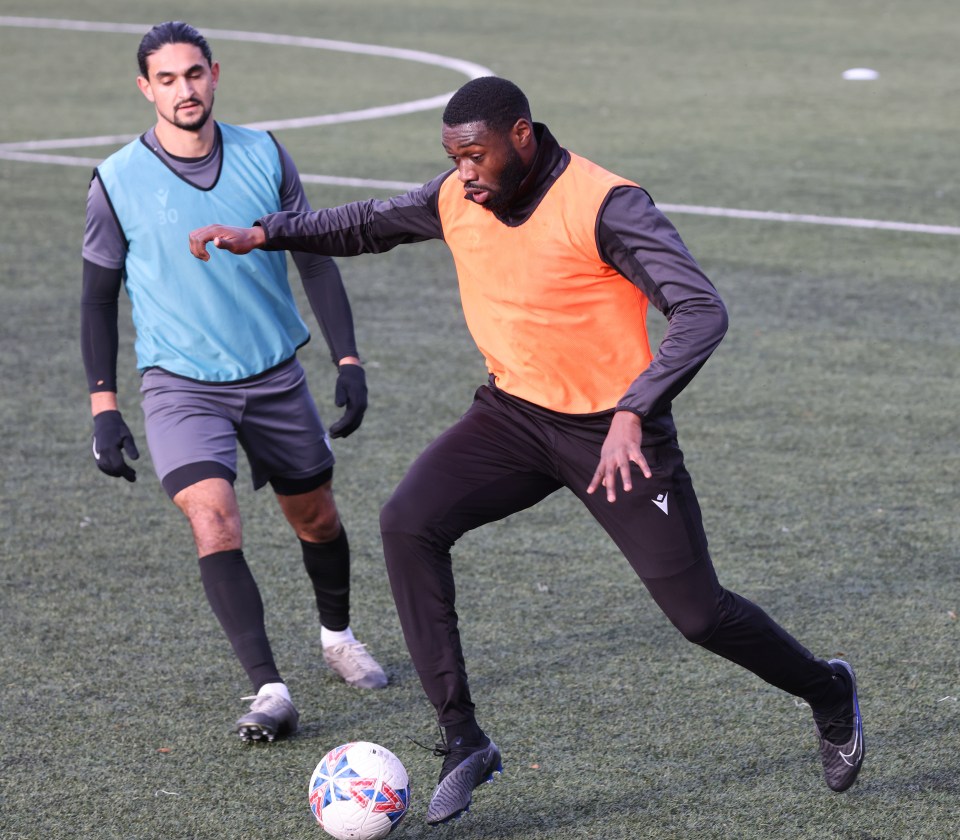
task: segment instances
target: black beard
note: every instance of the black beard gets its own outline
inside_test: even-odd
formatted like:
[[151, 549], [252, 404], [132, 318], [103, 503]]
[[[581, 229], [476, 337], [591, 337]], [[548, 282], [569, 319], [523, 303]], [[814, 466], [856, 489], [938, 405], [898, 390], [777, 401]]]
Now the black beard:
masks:
[[502, 212], [510, 206], [526, 174], [525, 167], [519, 153], [512, 149], [512, 153], [499, 176], [499, 184], [496, 192], [492, 193], [483, 206], [492, 212]]
[[177, 127], [183, 130], [190, 131], [199, 131], [206, 123], [212, 114], [214, 100], [211, 97], [211, 102], [209, 108], [205, 108], [197, 119], [192, 122], [186, 122], [178, 120], [176, 111], [175, 109], [172, 122]]
[[199, 131], [206, 123], [211, 116], [212, 110], [204, 110], [199, 118], [191, 122], [186, 122], [178, 120], [175, 116], [173, 121], [174, 125], [181, 129], [188, 131]]

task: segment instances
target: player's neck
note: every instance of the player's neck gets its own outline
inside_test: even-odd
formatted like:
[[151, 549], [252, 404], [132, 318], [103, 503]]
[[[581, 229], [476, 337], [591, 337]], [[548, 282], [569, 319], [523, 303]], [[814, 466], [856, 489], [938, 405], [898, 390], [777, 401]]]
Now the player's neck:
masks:
[[159, 120], [155, 128], [155, 133], [158, 141], [165, 151], [172, 156], [186, 158], [199, 158], [204, 157], [211, 152], [215, 144], [216, 134], [214, 121], [211, 116], [199, 131], [190, 131], [182, 129], [164, 120]]

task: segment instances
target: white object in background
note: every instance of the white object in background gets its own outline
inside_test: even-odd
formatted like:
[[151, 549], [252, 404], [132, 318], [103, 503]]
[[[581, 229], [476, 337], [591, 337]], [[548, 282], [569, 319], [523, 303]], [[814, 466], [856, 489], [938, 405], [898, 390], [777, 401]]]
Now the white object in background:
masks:
[[843, 79], [848, 80], [875, 80], [879, 77], [879, 73], [875, 70], [868, 68], [852, 68], [845, 71], [842, 75]]

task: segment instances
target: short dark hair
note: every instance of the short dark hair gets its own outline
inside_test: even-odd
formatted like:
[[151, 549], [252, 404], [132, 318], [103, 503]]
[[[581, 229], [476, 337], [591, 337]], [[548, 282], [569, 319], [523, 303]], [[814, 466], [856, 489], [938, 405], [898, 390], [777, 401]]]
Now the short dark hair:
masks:
[[198, 47], [209, 65], [213, 63], [212, 52], [206, 40], [193, 26], [181, 21], [168, 21], [154, 26], [141, 40], [137, 53], [137, 59], [141, 75], [148, 79], [147, 58], [166, 44], [184, 43], [192, 44]]
[[526, 96], [516, 84], [500, 77], [488, 76], [474, 79], [466, 83], [451, 97], [444, 110], [442, 119], [445, 125], [454, 126], [477, 122], [486, 124], [490, 128], [497, 131], [508, 131], [522, 118], [532, 122], [529, 103]]

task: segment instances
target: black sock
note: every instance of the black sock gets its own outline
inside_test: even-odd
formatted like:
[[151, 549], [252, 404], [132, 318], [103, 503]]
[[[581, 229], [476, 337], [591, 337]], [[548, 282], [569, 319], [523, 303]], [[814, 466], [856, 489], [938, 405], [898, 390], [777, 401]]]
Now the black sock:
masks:
[[[837, 745], [847, 744], [853, 734], [853, 723], [852, 686], [848, 673], [841, 667], [832, 666], [834, 671], [832, 681], [834, 698], [832, 702], [828, 700], [823, 704], [811, 705], [815, 721], [822, 736], [831, 743]], [[838, 693], [842, 699], [835, 699]]]
[[350, 553], [349, 544], [345, 529], [341, 527], [340, 533], [334, 540], [324, 543], [314, 543], [301, 540], [303, 563], [313, 585], [321, 624], [329, 630], [337, 631], [346, 630], [350, 623]]
[[199, 559], [201, 580], [209, 603], [228, 638], [235, 653], [257, 692], [262, 685], [271, 682], [283, 682], [277, 670], [265, 630], [263, 605], [258, 588], [241, 549], [212, 553]]
[[485, 735], [473, 717], [468, 720], [457, 724], [444, 726], [444, 730], [447, 746], [452, 746], [457, 738], [462, 737], [462, 746], [477, 746], [482, 744], [485, 739]]

